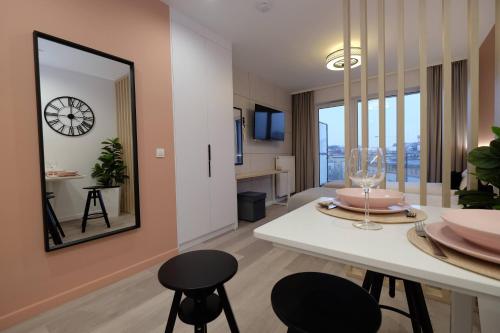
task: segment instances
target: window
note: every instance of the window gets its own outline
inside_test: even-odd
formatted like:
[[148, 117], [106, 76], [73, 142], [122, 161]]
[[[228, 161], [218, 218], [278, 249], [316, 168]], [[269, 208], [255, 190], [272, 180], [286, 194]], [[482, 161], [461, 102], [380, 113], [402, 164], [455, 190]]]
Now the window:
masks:
[[318, 112], [319, 120], [319, 177], [320, 185], [323, 185], [327, 182], [344, 179], [344, 150], [345, 146], [344, 135], [344, 105], [335, 105], [327, 107], [320, 108]]
[[[419, 182], [420, 162], [420, 93], [405, 94], [405, 127], [404, 131], [405, 143], [405, 182]], [[388, 96], [386, 99], [386, 167], [387, 172], [386, 177], [388, 182], [393, 182], [397, 181], [397, 96]], [[379, 120], [378, 99], [370, 99], [368, 102], [368, 115], [369, 147], [379, 147]], [[361, 143], [362, 131], [361, 132], [362, 122], [361, 123], [362, 116], [361, 103], [359, 100], [358, 105], [358, 147]]]

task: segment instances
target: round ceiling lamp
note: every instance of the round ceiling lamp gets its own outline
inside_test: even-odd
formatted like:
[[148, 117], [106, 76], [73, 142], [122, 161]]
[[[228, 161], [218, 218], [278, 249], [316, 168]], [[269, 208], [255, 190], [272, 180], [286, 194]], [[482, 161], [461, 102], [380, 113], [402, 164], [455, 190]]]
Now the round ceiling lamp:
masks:
[[[340, 71], [344, 70], [344, 50], [340, 49], [329, 54], [326, 58], [326, 67], [330, 70], [336, 71]], [[355, 68], [361, 66], [361, 48], [357, 47], [351, 47], [350, 56], [350, 69]]]
[[272, 7], [273, 4], [272, 4], [271, 0], [258, 0], [255, 5], [258, 11], [264, 13], [268, 12]]

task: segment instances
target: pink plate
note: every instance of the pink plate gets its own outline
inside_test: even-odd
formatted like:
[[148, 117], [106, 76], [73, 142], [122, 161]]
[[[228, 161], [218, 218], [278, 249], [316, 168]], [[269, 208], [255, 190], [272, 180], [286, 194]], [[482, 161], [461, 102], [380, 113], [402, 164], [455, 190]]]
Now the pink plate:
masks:
[[[371, 189], [369, 194], [369, 198], [370, 208], [386, 208], [404, 201], [404, 194], [400, 192], [383, 189]], [[352, 206], [357, 207], [364, 207], [365, 195], [362, 188], [344, 188], [342, 189], [337, 189], [336, 193], [339, 200]]]
[[430, 237], [436, 241], [444, 245], [457, 251], [483, 260], [500, 264], [500, 254], [494, 252], [470, 242], [456, 234], [445, 222], [439, 222], [425, 225], [425, 230]]
[[[406, 204], [402, 205], [394, 205], [384, 208], [371, 208], [370, 207], [369, 212], [375, 214], [390, 214], [402, 212], [410, 206]], [[350, 205], [337, 199], [332, 199], [332, 203], [341, 208], [352, 211], [364, 213], [364, 208], [356, 207]]]
[[468, 240], [477, 244], [478, 245], [500, 253], [500, 211], [492, 210], [469, 209], [471, 210], [456, 209], [447, 212], [442, 215], [443, 219], [455, 233]]

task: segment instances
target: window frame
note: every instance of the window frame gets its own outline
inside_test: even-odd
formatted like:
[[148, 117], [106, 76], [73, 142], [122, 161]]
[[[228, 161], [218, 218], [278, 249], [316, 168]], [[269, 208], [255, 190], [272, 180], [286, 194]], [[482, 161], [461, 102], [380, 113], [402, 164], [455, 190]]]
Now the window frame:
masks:
[[[320, 146], [319, 137], [319, 113], [321, 109], [323, 109], [342, 106], [345, 107], [345, 104], [343, 99], [340, 99], [329, 102], [318, 104], [316, 105], [315, 120], [316, 136], [315, 134], [316, 139], [316, 143], [315, 147], [316, 147], [315, 159], [316, 165], [315, 170], [317, 175], [315, 181], [317, 181], [317, 185], [321, 187], [321, 181], [320, 176], [321, 178], [320, 169], [320, 153], [319, 144]], [[345, 116], [345, 108], [344, 109], [344, 118]], [[325, 184], [329, 182], [327, 181]], [[328, 159], [328, 152], [327, 157]]]
[[[363, 111], [358, 108], [358, 107], [361, 103], [361, 98], [357, 97], [354, 102], [356, 111], [355, 113], [356, 125], [356, 135], [355, 139], [356, 143], [356, 145], [358, 148], [360, 144], [359, 141], [359, 130], [358, 132], [359, 124], [359, 119], [358, 115]], [[421, 93], [419, 87], [415, 87], [413, 88], [409, 88], [405, 89], [404, 98], [408, 95], [419, 94]], [[385, 97], [386, 99], [392, 97], [396, 98], [396, 102], [397, 100], [397, 91], [391, 90]], [[368, 98], [368, 101], [376, 99], [377, 101], [378, 99], [378, 95], [374, 94], [370, 94]], [[406, 176], [407, 178], [408, 174], [405, 169], [405, 178]], [[385, 150], [388, 147], [384, 147]], [[405, 163], [405, 167], [406, 169], [406, 161]], [[406, 178], [404, 182], [407, 182]], [[406, 107], [405, 110], [406, 112]]]

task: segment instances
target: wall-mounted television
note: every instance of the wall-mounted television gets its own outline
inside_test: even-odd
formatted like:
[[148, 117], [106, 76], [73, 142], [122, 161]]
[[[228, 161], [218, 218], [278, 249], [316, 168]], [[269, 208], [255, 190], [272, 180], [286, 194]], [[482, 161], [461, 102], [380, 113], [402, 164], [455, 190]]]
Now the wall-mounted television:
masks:
[[254, 120], [254, 140], [267, 140], [284, 141], [285, 133], [285, 116], [284, 112], [283, 112], [270, 108], [257, 104], [255, 105]]

